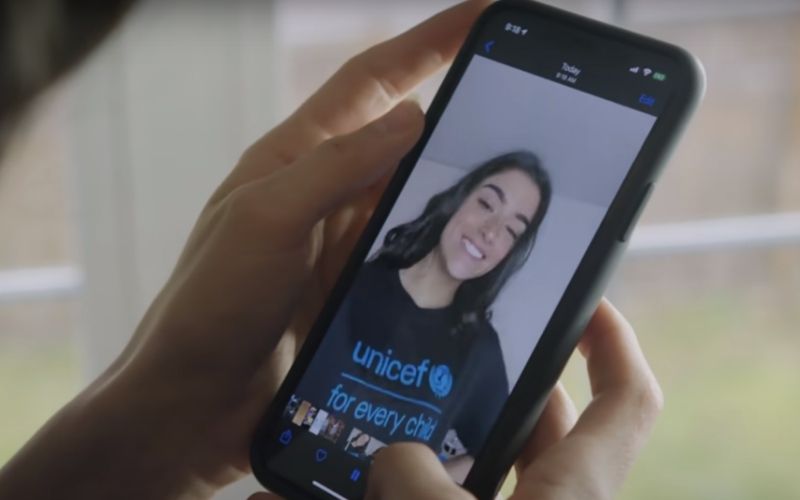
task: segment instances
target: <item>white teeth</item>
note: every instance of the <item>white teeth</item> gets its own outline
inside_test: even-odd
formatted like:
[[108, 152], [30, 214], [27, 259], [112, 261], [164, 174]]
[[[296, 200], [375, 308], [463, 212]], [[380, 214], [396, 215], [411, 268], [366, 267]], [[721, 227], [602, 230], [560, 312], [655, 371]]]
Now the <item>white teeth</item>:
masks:
[[472, 242], [465, 238], [462, 240], [467, 253], [471, 256], [476, 259], [481, 260], [485, 257], [483, 254]]

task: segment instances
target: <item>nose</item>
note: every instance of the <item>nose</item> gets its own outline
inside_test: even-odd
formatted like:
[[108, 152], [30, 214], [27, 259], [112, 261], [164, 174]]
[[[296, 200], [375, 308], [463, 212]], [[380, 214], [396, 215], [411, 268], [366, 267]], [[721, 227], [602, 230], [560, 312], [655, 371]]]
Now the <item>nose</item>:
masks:
[[488, 244], [493, 244], [497, 237], [499, 233], [500, 227], [496, 218], [487, 218], [481, 226], [481, 235], [484, 242]]

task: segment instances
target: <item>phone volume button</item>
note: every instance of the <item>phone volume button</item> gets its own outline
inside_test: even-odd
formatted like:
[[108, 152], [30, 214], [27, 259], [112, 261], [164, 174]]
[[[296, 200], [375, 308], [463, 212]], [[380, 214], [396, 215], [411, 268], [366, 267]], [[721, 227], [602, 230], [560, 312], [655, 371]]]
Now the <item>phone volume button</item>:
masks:
[[620, 232], [619, 239], [620, 242], [626, 242], [629, 238], [633, 228], [641, 213], [643, 208], [653, 189], [654, 183], [650, 182], [641, 191], [632, 205], [628, 215]]

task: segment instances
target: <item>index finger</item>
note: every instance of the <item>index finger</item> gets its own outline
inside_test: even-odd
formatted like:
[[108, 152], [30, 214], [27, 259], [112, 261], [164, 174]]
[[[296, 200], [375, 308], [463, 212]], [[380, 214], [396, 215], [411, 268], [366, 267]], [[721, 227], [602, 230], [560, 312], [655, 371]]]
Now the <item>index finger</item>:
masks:
[[540, 498], [575, 496], [590, 498], [612, 498], [620, 486], [649, 434], [662, 403], [661, 391], [639, 345], [632, 327], [610, 303], [603, 299], [589, 324], [579, 346], [586, 359], [591, 383], [593, 398], [571, 431], [559, 442], [548, 449], [522, 472], [517, 489], [521, 496], [535, 491]]
[[603, 299], [588, 326], [578, 347], [586, 359], [593, 399], [576, 424], [572, 434], [588, 433], [595, 434], [602, 429], [622, 427], [626, 433], [649, 425], [663, 405], [661, 390], [640, 346], [634, 331], [630, 324], [607, 300]]

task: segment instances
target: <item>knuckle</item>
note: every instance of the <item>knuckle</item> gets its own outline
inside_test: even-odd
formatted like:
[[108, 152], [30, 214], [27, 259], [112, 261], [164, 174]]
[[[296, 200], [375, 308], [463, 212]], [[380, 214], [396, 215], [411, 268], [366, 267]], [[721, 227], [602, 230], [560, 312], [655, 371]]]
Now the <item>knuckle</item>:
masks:
[[649, 385], [650, 399], [654, 412], [654, 413], [658, 414], [662, 412], [664, 408], [664, 394], [663, 390], [657, 380], [653, 377], [650, 381]]
[[352, 79], [358, 77], [361, 73], [370, 56], [370, 49], [366, 50], [351, 56], [341, 67], [340, 70], [347, 78]]
[[265, 202], [265, 197], [246, 186], [241, 186], [233, 191], [226, 197], [223, 210], [225, 223], [233, 228], [247, 231], [279, 228], [281, 224], [285, 223], [285, 217], [281, 217], [274, 208], [274, 204]]
[[404, 93], [391, 76], [391, 72], [387, 70], [385, 58], [381, 58], [380, 46], [375, 46], [351, 58], [343, 65], [342, 69], [354, 83], [365, 85], [367, 90], [385, 105], [390, 104], [402, 98]]
[[326, 140], [321, 147], [321, 155], [326, 161], [341, 162], [346, 162], [351, 159], [353, 153], [353, 149], [345, 138], [340, 136], [339, 136]]
[[224, 209], [225, 215], [227, 220], [237, 222], [246, 222], [248, 223], [256, 221], [263, 217], [263, 209], [249, 190], [244, 187], [239, 187], [232, 192], [225, 198]]
[[250, 189], [245, 185], [235, 190], [227, 196], [219, 208], [218, 221], [222, 233], [241, 242], [247, 242], [260, 251], [295, 251], [305, 247], [311, 229], [297, 212], [291, 208], [291, 199], [277, 187], [269, 190]]
[[369, 71], [370, 79], [376, 87], [376, 94], [379, 95], [386, 105], [390, 105], [402, 98], [403, 94], [394, 82], [394, 81], [387, 77], [378, 76], [378, 74], [374, 71]]
[[368, 57], [371, 49], [366, 50], [351, 56], [342, 64], [340, 71], [349, 73], [353, 71], [362, 66], [364, 59]]
[[654, 420], [660, 414], [663, 409], [664, 403], [664, 397], [662, 389], [654, 377], [650, 376], [637, 385], [632, 390], [631, 395], [635, 402], [637, 408], [647, 422]]

